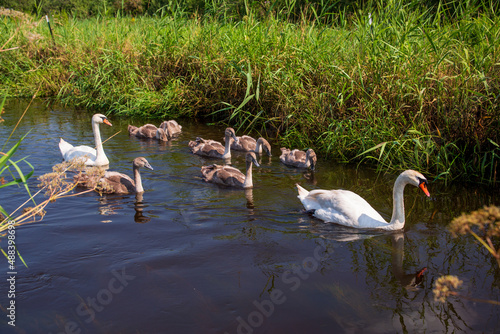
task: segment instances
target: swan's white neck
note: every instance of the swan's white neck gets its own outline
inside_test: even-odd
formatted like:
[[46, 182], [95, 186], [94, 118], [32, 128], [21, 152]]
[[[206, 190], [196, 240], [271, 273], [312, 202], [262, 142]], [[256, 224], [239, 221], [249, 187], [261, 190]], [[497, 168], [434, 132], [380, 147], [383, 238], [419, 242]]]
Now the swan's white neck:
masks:
[[139, 169], [139, 167], [133, 166], [133, 171], [135, 184], [136, 192], [139, 193], [145, 192], [144, 191], [142, 184], [142, 181]]
[[404, 237], [403, 233], [398, 233], [391, 236], [392, 242], [392, 268], [393, 272], [396, 277], [403, 277], [404, 275], [403, 267], [404, 253]]
[[252, 161], [247, 161], [246, 164], [246, 171], [245, 180], [243, 186], [243, 188], [251, 188], [253, 187], [252, 172]]
[[108, 165], [109, 161], [104, 152], [101, 139], [99, 125], [97, 122], [92, 121], [92, 126], [94, 137], [96, 148], [96, 159], [94, 163], [96, 165]]
[[390, 224], [394, 225], [394, 230], [401, 229], [404, 227], [405, 221], [404, 198], [403, 194], [405, 186], [406, 186], [407, 182], [403, 176], [399, 176], [396, 180], [394, 185], [393, 192], [393, 211], [391, 219]]

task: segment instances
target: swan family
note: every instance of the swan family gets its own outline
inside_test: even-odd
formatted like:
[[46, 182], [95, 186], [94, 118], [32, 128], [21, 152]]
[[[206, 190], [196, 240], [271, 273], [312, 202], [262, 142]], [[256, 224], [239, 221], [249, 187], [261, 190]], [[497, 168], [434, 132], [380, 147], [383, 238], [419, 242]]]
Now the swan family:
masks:
[[[297, 184], [298, 197], [307, 212], [311, 212], [313, 216], [327, 223], [333, 223], [353, 228], [395, 231], [403, 229], [405, 224], [404, 196], [404, 188], [408, 184], [418, 187], [429, 197], [428, 184], [427, 179], [419, 172], [412, 170], [406, 170], [397, 177], [393, 189], [393, 210], [391, 219], [388, 223], [367, 201], [357, 194], [348, 190], [337, 189], [333, 190], [316, 189], [309, 191]], [[245, 151], [246, 169], [245, 174], [235, 167], [224, 165], [213, 164], [201, 167], [202, 179], [207, 182], [229, 187], [248, 189], [253, 188], [252, 166], [260, 167], [256, 156], [265, 153], [271, 157], [271, 147], [268, 141], [262, 137], [255, 139], [246, 135], [237, 137], [234, 128], [227, 127], [224, 133], [224, 145], [220, 142], [199, 137], [189, 142], [188, 146], [192, 153], [200, 156], [228, 160], [231, 156], [231, 150]], [[154, 169], [144, 157], [134, 158], [132, 165], [134, 179], [122, 173], [111, 171], [81, 174], [74, 178], [78, 185], [89, 188], [99, 188], [102, 193], [144, 193], [139, 168]], [[74, 146], [60, 139], [59, 147], [64, 160], [84, 159], [86, 166], [104, 167], [109, 165], [109, 161], [104, 152], [98, 124], [112, 125], [103, 114], [95, 114], [91, 121], [96, 149], [86, 146]], [[181, 132], [181, 126], [174, 120], [162, 122], [159, 127], [149, 124], [138, 127], [129, 125], [128, 129], [130, 136], [168, 141]], [[316, 169], [317, 157], [313, 149], [304, 151], [282, 147], [279, 159], [287, 167]]]

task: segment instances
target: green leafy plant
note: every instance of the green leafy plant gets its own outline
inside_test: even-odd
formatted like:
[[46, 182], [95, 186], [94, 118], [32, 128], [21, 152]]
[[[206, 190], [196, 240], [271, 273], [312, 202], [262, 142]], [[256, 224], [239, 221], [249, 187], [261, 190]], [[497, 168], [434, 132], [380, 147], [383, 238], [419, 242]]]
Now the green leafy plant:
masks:
[[[17, 185], [23, 185], [26, 191], [30, 197], [32, 197], [28, 186], [27, 181], [34, 173], [34, 168], [26, 159], [26, 157], [15, 161], [11, 159], [21, 143], [26, 136], [25, 134], [7, 153], [0, 152], [0, 179], [2, 182], [0, 189], [10, 186]], [[31, 171], [25, 175], [19, 166], [22, 161], [31, 168]], [[8, 182], [4, 180], [6, 179], [2, 175], [5, 171], [9, 172], [13, 179]], [[8, 218], [11, 218], [9, 214], [5, 211], [0, 204], [0, 212]], [[15, 176], [14, 172], [18, 174]], [[0, 229], [1, 232], [1, 226]]]
[[123, 12], [116, 16], [97, 15], [82, 19], [53, 12], [53, 29], [59, 43], [54, 48], [47, 27], [28, 18], [20, 20], [10, 14], [1, 21], [5, 32], [1, 45], [14, 51], [2, 53], [0, 60], [0, 77], [4, 83], [3, 91], [16, 96], [29, 96], [40, 86], [41, 95], [55, 98], [64, 103], [121, 115], [149, 118], [183, 117], [200, 119], [209, 123], [220, 122], [246, 132], [258, 132], [282, 146], [310, 147], [326, 159], [355, 163], [367, 163], [385, 171], [414, 168], [435, 179], [470, 181], [497, 184], [500, 158], [500, 117], [498, 64], [500, 60], [500, 19], [498, 2], [487, 0], [436, 2], [407, 1], [397, 0], [388, 2], [288, 1], [254, 2], [243, 0], [193, 0], [149, 3], [144, 10], [152, 15], [130, 17]]
[[[41, 189], [34, 194], [29, 190], [28, 181], [33, 175], [35, 169], [33, 165], [27, 161], [27, 157], [16, 160], [14, 157], [16, 152], [29, 132], [20, 139], [6, 152], [2, 152], [8, 143], [10, 135], [0, 153], [0, 195], [6, 187], [16, 186], [25, 188], [28, 199], [22, 203], [12, 212], [7, 212], [0, 204], [0, 240], [4, 238], [9, 238], [12, 229], [22, 225], [36, 221], [39, 216], [41, 220], [45, 214], [44, 208], [50, 203], [60, 198], [74, 196], [85, 192], [76, 193], [71, 193], [76, 186], [76, 181], [67, 181], [66, 171], [72, 169], [78, 170], [81, 173], [84, 167], [80, 161], [72, 161], [59, 164], [53, 167], [53, 172], [43, 175], [39, 179]], [[14, 240], [9, 239], [9, 245], [12, 243], [20, 260], [27, 266], [27, 265], [17, 248]], [[46, 198], [38, 204], [35, 200], [36, 197], [45, 191]], [[3, 110], [6, 99], [5, 96], [0, 104], [0, 110]], [[29, 166], [29, 172], [23, 172], [22, 165]], [[9, 259], [8, 255], [4, 249], [0, 249], [3, 254]], [[29, 107], [29, 104], [18, 123], [21, 121]], [[17, 127], [17, 124], [11, 135], [13, 134]], [[29, 204], [33, 204], [33, 206], [26, 206]]]

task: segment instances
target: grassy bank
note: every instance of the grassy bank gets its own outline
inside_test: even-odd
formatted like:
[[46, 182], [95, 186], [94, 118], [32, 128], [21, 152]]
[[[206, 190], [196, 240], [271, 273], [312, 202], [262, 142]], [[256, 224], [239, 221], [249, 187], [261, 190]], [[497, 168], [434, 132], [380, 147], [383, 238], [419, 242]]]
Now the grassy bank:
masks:
[[500, 18], [486, 11], [462, 8], [446, 19], [437, 11], [432, 13], [395, 0], [384, 8], [360, 11], [350, 14], [339, 12], [329, 24], [322, 23], [314, 11], [305, 9], [301, 20], [292, 22], [271, 11], [263, 17], [250, 9], [241, 20], [225, 19], [220, 15], [184, 15], [182, 11], [155, 17], [98, 17], [76, 20], [61, 14], [52, 19], [53, 40], [44, 18], [1, 16], [1, 47], [0, 60], [1, 92], [14, 96], [30, 96], [39, 88], [39, 95], [56, 98], [70, 104], [120, 115], [133, 115], [160, 118], [197, 117], [211, 122], [220, 121], [234, 126], [239, 134], [249, 131], [258, 131], [283, 145], [300, 148], [313, 147], [320, 156], [341, 161], [372, 163], [383, 170], [417, 169], [430, 177], [498, 183], [500, 152]]

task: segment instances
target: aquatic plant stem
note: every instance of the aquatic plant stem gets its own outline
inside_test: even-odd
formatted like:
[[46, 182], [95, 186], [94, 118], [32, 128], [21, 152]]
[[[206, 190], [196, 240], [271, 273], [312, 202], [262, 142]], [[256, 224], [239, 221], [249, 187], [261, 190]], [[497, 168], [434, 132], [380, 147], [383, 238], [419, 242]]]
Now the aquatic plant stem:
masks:
[[121, 132], [121, 130], [117, 132], [103, 141], [102, 144], [106, 143], [106, 142]]
[[487, 299], [482, 299], [468, 296], [460, 294], [459, 293], [454, 291], [450, 291], [449, 294], [454, 296], [457, 297], [469, 300], [471, 301], [485, 303], [495, 305], [500, 305], [500, 301], [491, 300]]
[[491, 239], [488, 237], [486, 237], [486, 241], [482, 238], [477, 235], [474, 231], [470, 230], [467, 232], [474, 236], [474, 238], [480, 242], [496, 260], [500, 269], [500, 253], [496, 251], [493, 244], [492, 243]]

